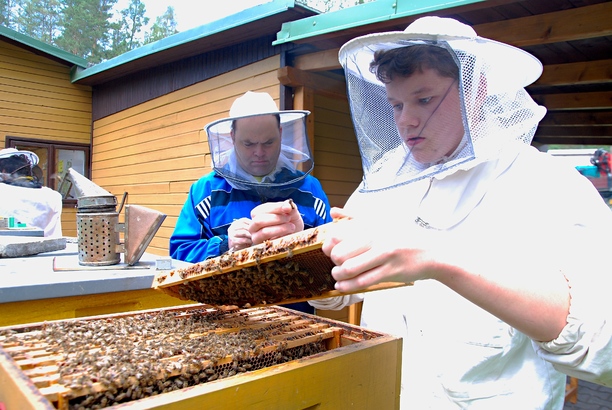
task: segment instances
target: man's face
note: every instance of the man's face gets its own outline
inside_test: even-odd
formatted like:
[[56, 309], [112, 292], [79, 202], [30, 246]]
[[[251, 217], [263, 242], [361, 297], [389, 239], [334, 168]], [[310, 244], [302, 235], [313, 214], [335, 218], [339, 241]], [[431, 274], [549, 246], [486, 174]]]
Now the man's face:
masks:
[[242, 168], [250, 174], [257, 177], [262, 177], [272, 172], [275, 168], [280, 154], [281, 144], [281, 131], [276, 117], [272, 115], [267, 115], [240, 119], [236, 120], [232, 132], [232, 137], [238, 161]]
[[409, 77], [398, 76], [386, 85], [387, 97], [393, 108], [394, 118], [403, 141], [417, 161], [423, 163], [432, 163], [452, 154], [459, 144], [464, 134], [458, 88], [455, 79], [440, 76], [435, 70], [427, 69], [422, 72], [417, 72]]

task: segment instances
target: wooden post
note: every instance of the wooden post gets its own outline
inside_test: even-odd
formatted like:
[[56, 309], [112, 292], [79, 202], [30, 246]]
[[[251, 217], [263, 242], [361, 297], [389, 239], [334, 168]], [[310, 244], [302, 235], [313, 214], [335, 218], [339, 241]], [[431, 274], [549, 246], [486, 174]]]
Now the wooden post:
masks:
[[306, 118], [306, 128], [312, 155], [314, 156], [315, 144], [315, 138], [314, 97], [314, 91], [308, 87], [302, 86], [295, 87], [293, 106], [297, 110], [305, 110], [310, 111], [311, 114]]
[[578, 379], [573, 377], [569, 377], [569, 383], [566, 384], [566, 386], [565, 401], [569, 401], [574, 404], [577, 403], [578, 395]]

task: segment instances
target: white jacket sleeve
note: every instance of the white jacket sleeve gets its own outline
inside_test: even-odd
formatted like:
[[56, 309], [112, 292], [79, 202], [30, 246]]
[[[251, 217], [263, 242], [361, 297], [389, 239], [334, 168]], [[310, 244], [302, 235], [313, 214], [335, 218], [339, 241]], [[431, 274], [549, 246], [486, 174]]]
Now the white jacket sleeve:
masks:
[[[548, 361], [560, 372], [580, 379], [607, 386], [612, 387], [612, 305], [604, 299], [599, 299], [599, 312], [595, 311], [588, 306], [579, 306], [583, 303], [576, 297], [572, 296], [572, 303], [565, 328], [557, 338], [548, 342], [533, 342], [535, 349], [539, 356]], [[608, 292], [612, 290], [612, 288], [608, 288]], [[597, 296], [591, 294], [592, 298]]]
[[352, 295], [347, 295], [329, 298], [313, 300], [307, 301], [310, 305], [317, 309], [324, 310], [340, 310], [347, 306], [363, 301], [363, 294], [354, 294]]
[[[552, 364], [558, 371], [580, 379], [612, 387], [612, 299], [609, 294], [612, 290], [612, 264], [609, 259], [612, 227], [612, 213], [599, 198], [579, 202], [573, 207], [564, 206], [571, 205], [571, 198], [561, 198], [564, 204], [563, 212], [574, 216], [574, 225], [568, 228], [572, 231], [562, 235], [563, 241], [555, 243], [556, 249], [554, 260], [559, 262], [559, 267], [567, 279], [570, 292], [570, 307], [566, 325], [555, 340], [544, 342], [533, 342], [534, 347], [539, 356]], [[578, 198], [587, 198], [592, 193], [581, 191], [580, 186], [571, 186], [571, 194]]]

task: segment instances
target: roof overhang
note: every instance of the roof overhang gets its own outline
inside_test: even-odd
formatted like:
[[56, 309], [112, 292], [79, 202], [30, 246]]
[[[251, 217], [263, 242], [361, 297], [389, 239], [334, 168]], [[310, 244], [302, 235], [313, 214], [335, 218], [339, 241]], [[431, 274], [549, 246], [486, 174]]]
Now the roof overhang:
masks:
[[143, 46], [101, 63], [87, 69], [74, 71], [71, 82], [86, 85], [95, 85], [100, 84], [153, 67], [169, 63], [240, 43], [253, 37], [254, 31], [258, 35], [276, 34], [283, 23], [315, 15], [317, 11], [301, 4], [297, 4], [295, 0], [277, 0], [261, 4], [232, 15]]
[[483, 2], [486, 0], [378, 0], [373, 2], [358, 5], [345, 9], [313, 16], [296, 21], [288, 22], [282, 25], [281, 31], [277, 33], [277, 40], [273, 42], [273, 46], [291, 42], [299, 43], [307, 39], [347, 30], [366, 25], [417, 15]]
[[16, 46], [29, 51], [35, 54], [40, 55], [54, 61], [67, 66], [75, 66], [83, 68], [87, 67], [87, 60], [67, 52], [54, 46], [50, 45], [26, 35], [6, 27], [0, 25], [0, 40], [3, 40]]

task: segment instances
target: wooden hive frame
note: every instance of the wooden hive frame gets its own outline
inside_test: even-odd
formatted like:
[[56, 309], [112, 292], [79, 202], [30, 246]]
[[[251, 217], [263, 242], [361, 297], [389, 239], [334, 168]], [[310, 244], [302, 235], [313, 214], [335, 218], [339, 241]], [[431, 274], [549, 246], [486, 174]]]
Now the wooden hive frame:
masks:
[[[232, 252], [194, 264], [188, 267], [167, 271], [160, 271], [155, 276], [152, 287], [182, 300], [190, 300], [215, 305], [235, 305], [241, 307], [263, 306], [270, 304], [284, 304], [345, 295], [349, 294], [336, 291], [334, 287], [335, 282], [330, 272], [334, 264], [321, 250], [328, 228], [334, 222], [273, 240], [238, 251]], [[359, 293], [404, 286], [406, 283], [385, 282], [360, 290]]]
[[[78, 352], [68, 352], [42, 338], [45, 328], [56, 324], [64, 326], [85, 323], [103, 325], [115, 320], [144, 316], [150, 320], [151, 315], [163, 314], [180, 321], [201, 314], [209, 314], [219, 322], [217, 327], [184, 335], [188, 339], [196, 339], [208, 333], [222, 337], [249, 329], [275, 329], [266, 336], [266, 343], [255, 347], [256, 351], [244, 352], [242, 357], [236, 358], [237, 352], [202, 359], [197, 363], [183, 361], [186, 354], [173, 354], [156, 361], [158, 366], [153, 374], [161, 381], [178, 380], [190, 371], [190, 367], [197, 366], [201, 375], [211, 375], [237, 367], [236, 363], [254, 363], [253, 368], [222, 376], [196, 384], [182, 385], [174, 391], [117, 405], [138, 408], [178, 408], [175, 402], [192, 401], [212, 405], [223, 391], [230, 391], [246, 405], [257, 403], [254, 408], [266, 408], [271, 402], [293, 400], [296, 371], [305, 373], [310, 359], [324, 373], [331, 370], [323, 365], [326, 359], [343, 357], [341, 365], [328, 375], [321, 374], [307, 384], [333, 383], [332, 377], [339, 377], [338, 372], [344, 371], [363, 382], [386, 385], [384, 391], [373, 394], [396, 406], [399, 389], [399, 358], [401, 354], [401, 340], [346, 324], [277, 307], [222, 311], [201, 305], [193, 306], [53, 322], [0, 329], [0, 398], [8, 407], [24, 409], [31, 408], [58, 409], [78, 408], [77, 404], [95, 396], [99, 399], [109, 392], [114, 397], [123, 395], [118, 402], [126, 402], [125, 391], [138, 385], [141, 376], [134, 374], [125, 375], [126, 389], [113, 389], [111, 385], [101, 381], [101, 376], [95, 376], [87, 382], [80, 379], [84, 370], [60, 375], [59, 369], [73, 356], [81, 354], [95, 354], [101, 346], [91, 346]], [[244, 393], [253, 389], [271, 389], [265, 379], [267, 373], [292, 388], [280, 395], [263, 401]], [[337, 392], [328, 396], [327, 388], [322, 388], [324, 396], [317, 392], [317, 400], [338, 406], [340, 398]], [[351, 360], [344, 355], [360, 356], [360, 369], [354, 369]], [[374, 380], [369, 372], [376, 372], [372, 365], [385, 374]], [[363, 356], [362, 349], [369, 349], [373, 357]], [[298, 351], [314, 349], [300, 357]], [[180, 341], [182, 347], [187, 349], [188, 342]], [[237, 383], [243, 388], [238, 395]], [[381, 362], [372, 364], [372, 358]], [[317, 350], [308, 346], [321, 346]], [[171, 333], [167, 337], [179, 337]], [[96, 369], [88, 369], [93, 374]]]

